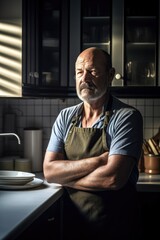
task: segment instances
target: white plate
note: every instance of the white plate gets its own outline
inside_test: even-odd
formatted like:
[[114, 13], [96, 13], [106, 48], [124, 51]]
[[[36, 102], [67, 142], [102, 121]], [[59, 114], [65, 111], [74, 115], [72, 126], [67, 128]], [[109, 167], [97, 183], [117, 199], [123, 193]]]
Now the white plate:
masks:
[[19, 180], [15, 179], [0, 179], [0, 185], [22, 185], [26, 184], [34, 179], [35, 178], [30, 178], [26, 179], [17, 179]]
[[17, 171], [4, 170], [0, 170], [0, 179], [3, 180], [1, 179], [6, 180], [20, 180], [29, 179], [33, 179], [35, 176], [35, 174], [27, 172]]
[[28, 183], [24, 185], [0, 185], [0, 189], [15, 190], [22, 190], [34, 188], [40, 186], [43, 182], [43, 180], [38, 178], [34, 178], [33, 180]]

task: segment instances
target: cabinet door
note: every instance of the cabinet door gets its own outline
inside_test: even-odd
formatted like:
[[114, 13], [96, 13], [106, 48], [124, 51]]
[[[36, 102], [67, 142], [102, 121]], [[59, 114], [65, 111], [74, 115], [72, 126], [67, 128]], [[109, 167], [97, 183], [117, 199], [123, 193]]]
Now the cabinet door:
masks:
[[143, 235], [143, 239], [157, 239], [157, 237], [159, 233], [159, 221], [157, 221], [157, 217], [159, 217], [160, 213], [160, 204], [159, 206], [160, 198], [160, 192], [140, 192], [138, 193], [139, 197], [139, 200], [141, 213], [142, 219]]
[[47, 239], [62, 240], [63, 238], [63, 218], [62, 220], [63, 214], [63, 199], [61, 198], [58, 200], [37, 219], [22, 233], [15, 239], [17, 240], [21, 240], [38, 239], [36, 238], [43, 239]]
[[113, 82], [113, 86], [127, 86], [136, 87], [159, 86], [158, 79], [158, 40], [159, 24], [158, 20], [159, 12], [159, 1], [157, 0], [153, 1], [151, 5], [151, 2], [145, 3], [145, 6], [139, 6], [139, 0], [113, 0], [112, 21], [112, 54], [113, 64], [116, 69], [116, 73], [115, 78]]
[[[74, 73], [74, 69], [76, 58], [82, 50], [92, 46], [99, 47], [111, 53], [113, 66], [116, 70], [115, 78], [114, 78], [111, 89], [112, 93], [118, 97], [159, 97], [160, 90], [158, 86], [160, 86], [158, 82], [160, 68], [158, 68], [159, 52], [158, 54], [159, 44], [159, 26], [158, 18], [159, 8], [159, 1], [155, 0], [153, 6], [149, 3], [145, 4], [145, 7], [140, 8], [138, 0], [135, 1], [131, 0], [98, 0], [100, 1], [92, 0], [76, 0], [78, 1], [70, 0], [70, 36], [69, 41], [70, 45], [69, 52], [69, 79], [71, 86], [75, 87]], [[137, 26], [141, 32], [142, 31], [139, 41], [135, 41], [135, 33]]]
[[23, 89], [22, 87], [23, 96], [31, 96], [72, 97], [76, 97], [75, 84], [75, 62], [78, 55], [82, 50], [92, 46], [97, 46], [111, 53], [113, 66], [117, 70], [113, 81], [111, 90], [117, 97], [159, 97], [159, 89], [160, 83], [158, 79], [160, 74], [159, 61], [160, 51], [159, 42], [159, 1], [155, 0], [152, 4], [146, 2], [144, 7], [139, 7], [139, 0], [75, 0], [34, 0], [23, 0], [23, 28]]
[[81, 45], [82, 50], [93, 46], [101, 48], [105, 50], [110, 53], [110, 49], [111, 35], [110, 36], [111, 30], [111, 1], [101, 0], [98, 1], [94, 0], [90, 0], [88, 1], [82, 0], [82, 35], [81, 33], [82, 41], [82, 47]]
[[62, 0], [37, 0], [33, 1], [29, 0], [23, 1], [23, 17], [24, 35], [23, 61], [24, 65], [23, 72], [23, 96], [27, 95], [32, 96], [55, 96], [56, 94], [60, 94], [61, 89], [68, 87], [68, 18], [68, 1]]
[[100, 1], [94, 0], [70, 0], [70, 35], [69, 42], [70, 46], [69, 51], [69, 78], [70, 86], [75, 87], [75, 81], [74, 77], [75, 73], [75, 62], [77, 57], [81, 51], [89, 47], [93, 47], [93, 46], [102, 48], [110, 53], [111, 47], [111, 0], [98, 0]]
[[123, 76], [124, 76], [123, 72], [124, 66], [124, 18], [123, 14], [124, 4], [124, 0], [113, 0], [112, 3], [112, 64], [116, 71], [115, 76], [114, 80], [113, 78], [112, 86], [123, 86], [124, 82]]
[[124, 70], [124, 74], [125, 84], [128, 86], [158, 86], [157, 77], [157, 58], [158, 50], [157, 52], [158, 46], [158, 1], [153, 1], [152, 4], [149, 2], [145, 3], [145, 8], [143, 5], [139, 7], [139, 1], [134, 1], [128, 0], [130, 1], [125, 1], [124, 9], [125, 21], [125, 45], [124, 49], [125, 57]]

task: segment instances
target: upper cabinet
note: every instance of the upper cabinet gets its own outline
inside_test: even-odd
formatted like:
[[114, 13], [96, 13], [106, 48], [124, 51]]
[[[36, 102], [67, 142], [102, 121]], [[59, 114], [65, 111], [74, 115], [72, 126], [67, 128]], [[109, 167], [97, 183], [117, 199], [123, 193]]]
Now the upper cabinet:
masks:
[[117, 0], [113, 0], [112, 11], [112, 55], [113, 65], [116, 69], [116, 73], [113, 82], [113, 86], [112, 88], [118, 96], [135, 97], [160, 97], [160, 74], [159, 61], [160, 57], [159, 50], [160, 39], [159, 34], [160, 34], [159, 29], [160, 24], [159, 21], [159, 2], [160, 1], [156, 0], [151, 3], [146, 1], [145, 6], [139, 6], [139, 0], [123, 0], [121, 1]]
[[107, 1], [103, 0], [99, 1], [93, 0], [95, 1], [88, 1], [82, 0], [81, 3], [82, 3], [81, 12], [82, 18], [81, 23], [82, 21], [81, 28], [81, 48], [83, 49], [94, 46], [102, 48], [108, 52], [110, 53], [110, 49], [111, 43], [110, 45], [111, 39], [111, 14], [112, 12], [111, 1]]
[[23, 84], [22, 88], [23, 96], [63, 97], [72, 97], [76, 96], [75, 87], [75, 62], [78, 55], [82, 50], [92, 46], [97, 46], [111, 53], [113, 66], [116, 70], [116, 72], [111, 89], [114, 94], [119, 97], [160, 97], [160, 75], [159, 60], [160, 56], [159, 35], [159, 0], [154, 0], [152, 4], [146, 2], [144, 7], [139, 7], [139, 0], [76, 0], [23, 0]]
[[48, 0], [34, 0], [36, 1], [28, 0], [23, 0], [23, 28], [24, 26], [23, 39], [23, 87], [22, 85], [23, 96], [58, 96], [68, 94], [68, 90], [65, 89], [68, 87], [68, 77], [69, 55], [68, 49], [69, 47], [69, 8], [68, 1], [62, 0], [54, 0], [56, 1]]

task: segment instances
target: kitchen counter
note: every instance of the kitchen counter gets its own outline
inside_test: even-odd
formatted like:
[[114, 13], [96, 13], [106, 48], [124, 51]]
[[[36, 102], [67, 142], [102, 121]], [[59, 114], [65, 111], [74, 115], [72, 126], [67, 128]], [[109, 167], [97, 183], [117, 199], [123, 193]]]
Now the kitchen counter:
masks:
[[[63, 195], [63, 189], [60, 187], [56, 187], [52, 184], [48, 184], [44, 179], [44, 183], [39, 187], [33, 189], [23, 190], [0, 190], [0, 240], [13, 240], [24, 231], [40, 216], [51, 206]], [[151, 175], [144, 173], [140, 173], [137, 188], [139, 192], [160, 192], [160, 175]], [[43, 173], [37, 173], [35, 177], [43, 179]]]
[[149, 174], [143, 172], [139, 174], [139, 179], [137, 185], [137, 190], [140, 192], [160, 192], [160, 174], [153, 175]]
[[[63, 192], [62, 188], [53, 186], [53, 184], [48, 184], [45, 180], [42, 185], [36, 188], [24, 190], [0, 190], [0, 240], [4, 239], [7, 240], [15, 239], [19, 235], [25, 230], [41, 215], [51, 206], [62, 196]], [[36, 177], [43, 178], [43, 174], [36, 174]]]

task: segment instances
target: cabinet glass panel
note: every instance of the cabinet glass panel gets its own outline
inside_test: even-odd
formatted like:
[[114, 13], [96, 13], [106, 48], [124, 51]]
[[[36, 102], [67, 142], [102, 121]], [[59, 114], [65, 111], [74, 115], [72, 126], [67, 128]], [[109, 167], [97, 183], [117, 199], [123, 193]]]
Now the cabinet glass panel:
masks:
[[138, 0], [130, 1], [132, 0], [126, 0], [125, 3], [124, 16], [125, 14], [125, 51], [125, 55], [124, 74], [125, 84], [129, 86], [156, 86], [157, 82], [156, 75], [156, 62], [157, 40], [158, 36], [156, 36], [158, 28], [158, 1], [145, 2], [145, 6], [140, 6], [140, 5]]
[[58, 86], [60, 83], [59, 79], [60, 79], [59, 73], [60, 74], [59, 68], [60, 70], [60, 25], [61, 5], [61, 1], [43, 0], [41, 15], [41, 20], [40, 18], [42, 29], [42, 55], [40, 64], [41, 68], [42, 76], [42, 84], [43, 86], [48, 85]]
[[99, 47], [109, 52], [110, 54], [110, 45], [111, 33], [110, 35], [111, 29], [110, 25], [111, 19], [110, 21], [111, 9], [111, 1], [102, 0], [96, 1], [98, 0], [82, 0], [82, 44], [81, 48], [84, 49], [94, 46], [95, 47]]

